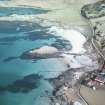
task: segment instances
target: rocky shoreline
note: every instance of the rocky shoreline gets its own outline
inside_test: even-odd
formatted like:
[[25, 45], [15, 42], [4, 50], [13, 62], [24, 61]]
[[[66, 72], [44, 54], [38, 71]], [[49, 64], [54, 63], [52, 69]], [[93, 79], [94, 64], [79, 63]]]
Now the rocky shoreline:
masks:
[[80, 84], [80, 80], [84, 73], [83, 71], [85, 71], [85, 68], [79, 68], [75, 69], [68, 69], [68, 70], [64, 72], [56, 78], [50, 79], [49, 80], [50, 84], [51, 82], [54, 88], [54, 90], [51, 97], [50, 98], [50, 99], [52, 103], [52, 105], [77, 105], [74, 103], [78, 103], [78, 105], [85, 105], [85, 104], [79, 95], [79, 90], [80, 86], [79, 82]]
[[[75, 71], [71, 70], [67, 70], [67, 71], [63, 73], [59, 76], [57, 78], [51, 79], [48, 81], [53, 84], [54, 88], [54, 90], [52, 94], [52, 97], [50, 98], [52, 102], [52, 105], [54, 105], [58, 103], [58, 105], [65, 105], [63, 104], [68, 105], [70, 104], [71, 105], [72, 101], [73, 100], [68, 100], [68, 98], [66, 96], [65, 91], [68, 89], [72, 88], [72, 82], [74, 82], [73, 79], [74, 76], [73, 73]], [[70, 95], [73, 97], [75, 96]]]

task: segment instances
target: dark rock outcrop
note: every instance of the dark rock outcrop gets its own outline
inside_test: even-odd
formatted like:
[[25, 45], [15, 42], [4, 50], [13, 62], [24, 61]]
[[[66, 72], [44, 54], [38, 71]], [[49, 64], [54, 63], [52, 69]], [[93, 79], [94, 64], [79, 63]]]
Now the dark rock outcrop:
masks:
[[37, 58], [41, 59], [45, 59], [50, 58], [59, 57], [60, 55], [60, 53], [58, 49], [54, 47], [50, 46], [44, 46], [39, 48], [28, 50], [30, 51], [23, 52], [23, 54], [19, 57], [22, 59], [39, 59]]
[[92, 19], [97, 18], [104, 16], [105, 16], [105, 1], [103, 0], [104, 1], [100, 1], [93, 4], [88, 4], [83, 6], [81, 10], [81, 12], [82, 16], [88, 19]]

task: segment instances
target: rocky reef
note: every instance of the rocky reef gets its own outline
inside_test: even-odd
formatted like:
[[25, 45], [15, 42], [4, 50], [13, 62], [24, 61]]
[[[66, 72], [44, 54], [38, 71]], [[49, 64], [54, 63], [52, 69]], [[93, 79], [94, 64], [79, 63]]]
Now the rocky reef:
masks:
[[100, 1], [93, 4], [88, 4], [83, 6], [81, 10], [81, 12], [82, 16], [88, 19], [92, 19], [97, 18], [104, 16], [105, 16], [105, 1], [103, 0], [104, 1]]
[[6, 86], [0, 86], [0, 91], [2, 92], [7, 91], [15, 93], [22, 92], [22, 93], [26, 93], [32, 90], [33, 89], [37, 88], [40, 80], [40, 79], [43, 77], [37, 74], [31, 74], [29, 75], [23, 77], [25, 78], [18, 80], [14, 81], [13, 83]]
[[51, 58], [60, 56], [60, 52], [57, 48], [50, 46], [42, 46], [42, 47], [34, 49], [32, 49], [23, 53], [20, 57], [22, 59], [39, 59], [37, 58], [43, 59], [50, 58], [51, 56]]

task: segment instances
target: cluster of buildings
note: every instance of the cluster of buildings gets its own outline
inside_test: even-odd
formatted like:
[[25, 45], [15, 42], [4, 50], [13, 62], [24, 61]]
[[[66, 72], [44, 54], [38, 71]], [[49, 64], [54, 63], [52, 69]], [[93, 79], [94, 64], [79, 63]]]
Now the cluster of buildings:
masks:
[[105, 68], [103, 68], [103, 69], [90, 72], [89, 72], [84, 76], [86, 77], [83, 77], [82, 81], [81, 79], [81, 84], [91, 88], [95, 90], [96, 89], [102, 87], [104, 84], [105, 86]]

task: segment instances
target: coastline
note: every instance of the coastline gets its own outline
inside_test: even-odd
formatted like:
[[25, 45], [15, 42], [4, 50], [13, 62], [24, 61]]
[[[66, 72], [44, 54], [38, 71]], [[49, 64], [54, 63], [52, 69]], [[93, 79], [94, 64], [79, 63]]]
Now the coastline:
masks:
[[[54, 95], [59, 98], [57, 99], [60, 100], [61, 99], [62, 101], [62, 96], [64, 100], [65, 99], [67, 103], [71, 104], [72, 101], [75, 101], [72, 97], [72, 95], [73, 94], [69, 94], [71, 97], [68, 96], [69, 91], [70, 93], [70, 88], [72, 88], [72, 90], [76, 92], [73, 93], [76, 93], [77, 96], [78, 94], [77, 90], [80, 89], [80, 97], [78, 97], [83, 99], [85, 103], [82, 103], [81, 101], [81, 105], [83, 104], [84, 105], [104, 105], [105, 90], [105, 86], [101, 86], [101, 85], [100, 83], [101, 88], [96, 89], [96, 87], [94, 88], [93, 86], [93, 90], [90, 88], [82, 85], [80, 86], [80, 83], [77, 81], [76, 80], [77, 85], [72, 85], [72, 79], [69, 77], [72, 77], [68, 71], [69, 71], [68, 69], [67, 73], [62, 73], [61, 78], [60, 76], [57, 78], [53, 80], [54, 84], [55, 87], [57, 86], [60, 89], [57, 89], [55, 88], [55, 92]], [[94, 23], [97, 23], [97, 19], [100, 24], [102, 25], [100, 25], [101, 27], [101, 28], [97, 26], [99, 25], [92, 26], [91, 28], [95, 28], [95, 26], [96, 26], [96, 30], [92, 30], [95, 31], [96, 31], [96, 34], [94, 31], [93, 35], [94, 34], [93, 36], [95, 36], [95, 34], [97, 38], [98, 34], [97, 36], [97, 30], [100, 32], [102, 31], [102, 33], [98, 35], [100, 35], [102, 38], [101, 34], [103, 35], [104, 33], [105, 32], [101, 29], [103, 29], [104, 25], [103, 24], [105, 23], [100, 23], [101, 22], [97, 18], [96, 20], [94, 18], [92, 21], [90, 20], [92, 19], [88, 20], [91, 22], [94, 21], [95, 20], [95, 22]], [[104, 56], [102, 56], [101, 55], [101, 60], [103, 60], [102, 58], [104, 58]], [[98, 70], [96, 69], [95, 71], [95, 69], [92, 71], [96, 72]], [[85, 73], [81, 76], [84, 76], [86, 72], [83, 72]], [[93, 49], [91, 50], [96, 51], [97, 49], [95, 50]], [[76, 98], [77, 97], [75, 97], [76, 101], [78, 101]], [[98, 59], [100, 58], [96, 59], [94, 60], [100, 60]], [[103, 74], [104, 72], [104, 67], [103, 69]], [[75, 88], [77, 88], [76, 91], [75, 91]], [[80, 88], [78, 88], [78, 84], [79, 86]], [[98, 53], [101, 52], [100, 50]], [[102, 41], [98, 40], [99, 41], [101, 42]], [[101, 65], [101, 64], [102, 63], [98, 64]], [[61, 85], [62, 83], [63, 85], [63, 86]], [[57, 102], [61, 103], [59, 101]], [[74, 105], [76, 103], [72, 104]], [[62, 104], [61, 104], [59, 105], [64, 105]], [[93, 23], [91, 24], [94, 25]], [[68, 80], [69, 82], [66, 81]], [[65, 93], [66, 90], [66, 95]], [[91, 14], [90, 17], [91, 18]], [[99, 67], [98, 69], [100, 69]], [[74, 70], [76, 70], [75, 68]], [[91, 71], [90, 73], [92, 73]], [[60, 84], [60, 88], [59, 86]], [[97, 9], [96, 10], [97, 12]], [[88, 14], [87, 15], [88, 17]], [[96, 56], [96, 53], [95, 54]], [[68, 77], [70, 78], [67, 78]], [[76, 95], [73, 95], [74, 96]]]
[[[75, 54], [76, 51], [72, 53], [69, 51], [70, 52], [65, 52], [63, 55], [64, 58], [58, 58], [58, 61], [62, 62], [62, 65], [63, 63], [65, 67], [65, 71], [61, 72], [56, 78], [45, 79], [47, 80], [51, 83], [54, 88], [53, 95], [49, 97], [50, 101], [51, 101], [51, 105], [59, 105], [70, 104], [70, 105], [76, 102], [78, 102], [81, 104], [79, 105], [84, 105], [87, 103], [84, 103], [80, 96], [78, 94], [80, 86], [80, 82], [79, 81], [84, 74], [89, 71], [93, 71], [98, 68], [99, 64], [98, 66], [97, 60], [96, 53], [93, 49], [91, 45], [87, 45], [91, 43], [86, 40], [93, 36], [89, 34], [92, 32], [87, 33], [90, 29], [85, 28], [89, 26], [89, 25], [85, 19], [81, 16], [79, 11], [82, 4], [78, 7], [76, 9], [72, 8], [72, 5], [69, 9], [69, 7], [66, 8], [67, 4], [63, 5], [65, 6], [59, 4], [61, 6], [57, 7], [57, 3], [55, 7], [51, 6], [54, 2], [45, 7], [52, 10], [52, 12], [48, 12], [47, 14], [31, 15], [27, 15], [23, 16], [24, 15], [19, 15], [13, 14], [9, 16], [0, 17], [0, 21], [9, 21], [11, 22], [19, 20], [20, 22], [23, 21], [27, 21], [40, 24], [44, 26], [49, 26], [51, 27], [46, 31], [50, 30], [50, 31], [49, 33], [53, 33], [53, 30], [55, 33], [56, 35], [57, 33], [59, 38], [59, 31], [60, 33], [60, 37], [67, 41], [72, 41], [69, 36], [70, 34], [70, 30], [74, 29], [74, 30], [78, 32], [77, 35], [80, 34], [84, 36], [88, 36], [83, 41], [83, 43], [80, 43], [80, 48], [78, 52], [78, 53]], [[43, 8], [46, 6], [46, 3], [40, 4], [41, 3], [31, 4], [30, 5], [23, 0], [23, 5], [20, 4], [20, 2], [17, 4], [11, 3], [10, 7], [14, 5], [18, 7], [30, 6], [35, 8], [39, 6]], [[79, 91], [82, 93], [83, 97], [89, 97], [89, 95], [87, 92], [86, 96], [83, 95], [87, 90], [82, 87], [83, 92]], [[0, 3], [1, 7], [5, 7], [10, 2], [7, 2], [7, 4], [1, 4]], [[84, 50], [86, 49], [86, 52], [82, 53], [81, 54], [81, 49]], [[55, 30], [52, 29], [52, 32], [50, 29], [53, 27], [54, 26], [55, 26]], [[41, 51], [40, 50], [36, 50], [39, 54], [43, 54], [39, 52]], [[73, 38], [74, 42], [78, 42], [78, 40], [74, 40], [76, 38]], [[76, 47], [74, 43], [71, 44], [74, 44], [75, 50], [77, 46], [78, 48], [78, 44]], [[19, 27], [17, 27], [17, 31], [19, 31]], [[78, 39], [82, 39], [84, 37], [80, 38], [82, 37], [78, 38]], [[77, 13], [76, 18], [74, 18], [75, 16]], [[73, 12], [74, 14], [72, 17]], [[92, 98], [89, 99], [92, 100]], [[54, 9], [59, 9], [57, 10]], [[72, 34], [71, 37], [73, 36]]]

